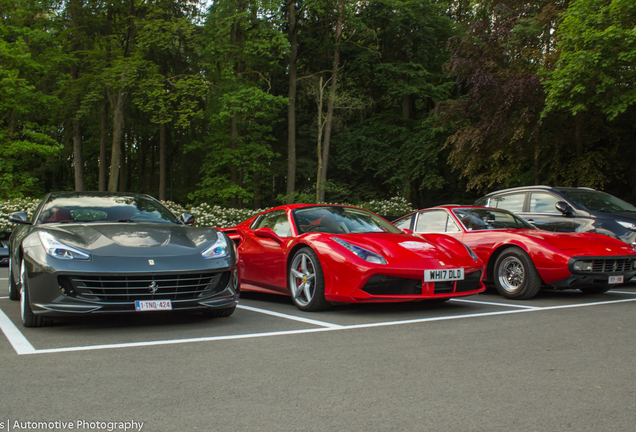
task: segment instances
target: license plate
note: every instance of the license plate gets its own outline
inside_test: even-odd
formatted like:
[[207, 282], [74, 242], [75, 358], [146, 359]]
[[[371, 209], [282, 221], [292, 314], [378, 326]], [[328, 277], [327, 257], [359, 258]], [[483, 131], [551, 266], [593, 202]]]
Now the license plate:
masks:
[[608, 283], [610, 284], [614, 284], [623, 283], [624, 281], [624, 276], [622, 275], [618, 276], [609, 276]]
[[171, 300], [156, 300], [158, 301], [150, 300], [146, 301], [135, 301], [135, 310], [138, 311], [162, 310], [172, 310]]
[[427, 270], [424, 271], [424, 282], [438, 282], [449, 281], [464, 280], [464, 268], [459, 269], [449, 269]]

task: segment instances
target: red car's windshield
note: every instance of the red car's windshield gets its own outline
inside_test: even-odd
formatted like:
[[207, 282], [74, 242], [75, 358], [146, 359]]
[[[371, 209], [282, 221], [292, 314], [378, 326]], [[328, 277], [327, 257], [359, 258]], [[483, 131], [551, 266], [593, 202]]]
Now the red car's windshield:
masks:
[[523, 220], [506, 211], [488, 208], [459, 208], [452, 211], [464, 226], [467, 231], [471, 231], [497, 229], [537, 229]]
[[328, 206], [320, 207], [316, 206], [303, 208], [293, 211], [293, 215], [299, 234], [310, 232], [318, 232], [335, 234], [350, 233], [364, 233], [381, 232], [400, 233], [401, 231], [392, 224], [372, 213], [362, 209], [348, 207], [332, 206]]

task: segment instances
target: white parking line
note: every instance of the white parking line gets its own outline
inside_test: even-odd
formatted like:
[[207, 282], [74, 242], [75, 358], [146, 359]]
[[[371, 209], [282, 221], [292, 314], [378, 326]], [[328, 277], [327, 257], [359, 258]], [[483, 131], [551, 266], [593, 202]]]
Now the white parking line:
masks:
[[636, 295], [636, 290], [635, 292], [631, 292], [619, 291], [612, 290], [609, 292], [614, 293], [623, 294], [627, 294]]
[[478, 304], [489, 305], [518, 308], [527, 309], [543, 309], [539, 307], [521, 305], [502, 303], [471, 300], [454, 298], [450, 301], [457, 302], [461, 302]]
[[[232, 340], [273, 336], [294, 335], [330, 331], [357, 329], [430, 322], [503, 315], [551, 310], [593, 306], [631, 302], [635, 302], [636, 298], [628, 299], [580, 304], [520, 309], [492, 312], [449, 316], [434, 317], [397, 321], [372, 323], [344, 326], [332, 325], [325, 327], [326, 323], [322, 322], [323, 326], [319, 328], [246, 334], [170, 340], [139, 342], [128, 343], [43, 349], [36, 350], [0, 309], [0, 326], [14, 348], [19, 355], [56, 353], [134, 347], [150, 346], [213, 341]], [[242, 308], [251, 310], [256, 308], [241, 306]], [[284, 314], [279, 314], [285, 318], [291, 317]], [[259, 312], [270, 312], [263, 310], [255, 310]], [[270, 315], [279, 316], [276, 312]]]
[[274, 316], [296, 321], [302, 322], [314, 325], [323, 327], [336, 329], [343, 328], [343, 326], [331, 323], [300, 317], [293, 315], [286, 314], [253, 307], [242, 305], [238, 305], [237, 308], [251, 311]]
[[0, 310], [0, 327], [18, 355], [28, 354], [32, 354], [36, 352], [35, 348], [31, 344], [26, 338], [18, 329], [2, 310]]

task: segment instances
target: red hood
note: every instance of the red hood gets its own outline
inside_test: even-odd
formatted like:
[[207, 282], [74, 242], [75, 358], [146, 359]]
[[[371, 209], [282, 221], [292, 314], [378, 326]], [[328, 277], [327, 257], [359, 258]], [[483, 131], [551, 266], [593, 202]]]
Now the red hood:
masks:
[[636, 254], [635, 248], [621, 241], [601, 234], [581, 233], [564, 233], [541, 230], [511, 230], [512, 233], [523, 234], [524, 236], [533, 238], [546, 243], [556, 249], [576, 255], [582, 256], [587, 255], [603, 256]]
[[[426, 239], [406, 234], [380, 233], [366, 233], [362, 234], [328, 234], [329, 237], [337, 237], [347, 242], [364, 248], [379, 254], [387, 258], [392, 258], [396, 259], [419, 258], [446, 260], [457, 257], [457, 253], [454, 253], [439, 243], [434, 243]], [[464, 251], [464, 256], [468, 253]]]

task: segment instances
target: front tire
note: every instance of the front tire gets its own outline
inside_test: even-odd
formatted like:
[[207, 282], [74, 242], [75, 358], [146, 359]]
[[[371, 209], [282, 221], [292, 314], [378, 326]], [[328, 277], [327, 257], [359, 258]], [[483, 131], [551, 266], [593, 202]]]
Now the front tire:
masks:
[[8, 281], [9, 299], [15, 301], [20, 299], [20, 290], [17, 283], [15, 281], [13, 275], [13, 267], [12, 263], [13, 259], [9, 258], [9, 272]]
[[542, 281], [529, 255], [524, 251], [517, 247], [512, 247], [502, 252], [496, 260], [494, 268], [494, 281], [497, 291], [503, 296], [507, 298], [520, 300], [532, 298], [537, 294], [541, 286]]
[[323, 272], [317, 255], [310, 247], [304, 247], [296, 252], [293, 257], [288, 272], [288, 283], [289, 289], [293, 302], [300, 310], [307, 311], [318, 311], [327, 309], [332, 305], [325, 298], [325, 285]]
[[28, 276], [27, 276], [24, 258], [21, 263], [21, 273], [20, 271], [21, 279], [20, 288], [21, 300], [21, 316], [22, 322], [25, 327], [39, 327], [43, 326], [48, 322], [43, 318], [33, 313], [31, 306], [28, 285]]

